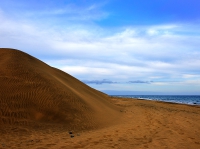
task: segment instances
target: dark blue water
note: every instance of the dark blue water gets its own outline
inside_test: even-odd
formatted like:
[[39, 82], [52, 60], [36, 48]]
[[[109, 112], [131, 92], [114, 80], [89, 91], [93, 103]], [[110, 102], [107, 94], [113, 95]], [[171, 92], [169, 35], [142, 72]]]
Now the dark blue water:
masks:
[[160, 101], [169, 102], [178, 103], [185, 104], [196, 105], [200, 105], [200, 96], [198, 95], [183, 95], [185, 96], [179, 95], [114, 95], [117, 97], [133, 98], [135, 98], [147, 100], [153, 100]]

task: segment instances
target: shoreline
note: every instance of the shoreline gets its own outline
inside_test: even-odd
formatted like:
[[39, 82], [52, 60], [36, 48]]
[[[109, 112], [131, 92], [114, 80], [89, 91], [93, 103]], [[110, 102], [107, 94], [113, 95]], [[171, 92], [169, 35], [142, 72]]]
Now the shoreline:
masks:
[[[200, 103], [197, 103], [200, 101], [196, 102], [190, 102], [172, 101], [173, 100], [168, 101], [160, 99], [147, 98], [137, 97], [135, 96], [166, 96], [170, 97], [171, 96], [171, 97], [175, 96], [173, 97], [179, 96], [179, 97], [183, 96], [187, 97], [192, 96], [200, 97], [200, 95], [108, 95], [112, 98], [112, 97], [117, 98], [122, 98], [133, 99], [142, 100], [153, 101], [162, 102], [176, 104], [190, 105], [193, 106], [200, 106]], [[131, 97], [128, 97], [129, 96]]]

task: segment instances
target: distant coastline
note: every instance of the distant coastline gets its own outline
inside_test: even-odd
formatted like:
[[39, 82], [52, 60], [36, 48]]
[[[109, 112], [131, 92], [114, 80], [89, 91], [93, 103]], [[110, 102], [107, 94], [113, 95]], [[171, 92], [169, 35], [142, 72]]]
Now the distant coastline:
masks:
[[182, 104], [193, 105], [200, 105], [200, 95], [109, 95], [112, 97], [130, 98], [133, 98], [145, 100], [149, 100], [165, 102], [174, 103]]

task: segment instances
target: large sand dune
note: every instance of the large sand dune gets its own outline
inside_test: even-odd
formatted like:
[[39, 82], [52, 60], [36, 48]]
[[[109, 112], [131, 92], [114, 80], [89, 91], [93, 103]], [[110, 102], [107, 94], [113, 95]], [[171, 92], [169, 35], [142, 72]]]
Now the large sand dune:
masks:
[[98, 91], [91, 88], [75, 78], [64, 72], [55, 68], [51, 67], [43, 62], [21, 51], [12, 49], [0, 49], [0, 84], [1, 82], [0, 91], [0, 125], [4, 125], [26, 126], [37, 127], [54, 124], [59, 124], [73, 130], [85, 130], [100, 127], [113, 121], [116, 117], [118, 109], [108, 101], [108, 96]]

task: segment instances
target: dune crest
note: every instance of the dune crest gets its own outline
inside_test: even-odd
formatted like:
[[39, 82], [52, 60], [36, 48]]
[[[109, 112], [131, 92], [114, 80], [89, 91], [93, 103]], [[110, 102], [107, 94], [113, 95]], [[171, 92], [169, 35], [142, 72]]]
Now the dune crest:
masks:
[[86, 130], [101, 127], [113, 122], [117, 117], [119, 108], [109, 102], [109, 97], [106, 95], [86, 85], [72, 76], [62, 71], [52, 67], [37, 59], [19, 50], [2, 48], [0, 50], [0, 80], [1, 84], [0, 95], [0, 125], [3, 126], [7, 125], [22, 126], [31, 126], [35, 127], [54, 124], [59, 124], [68, 127], [69, 129]]

